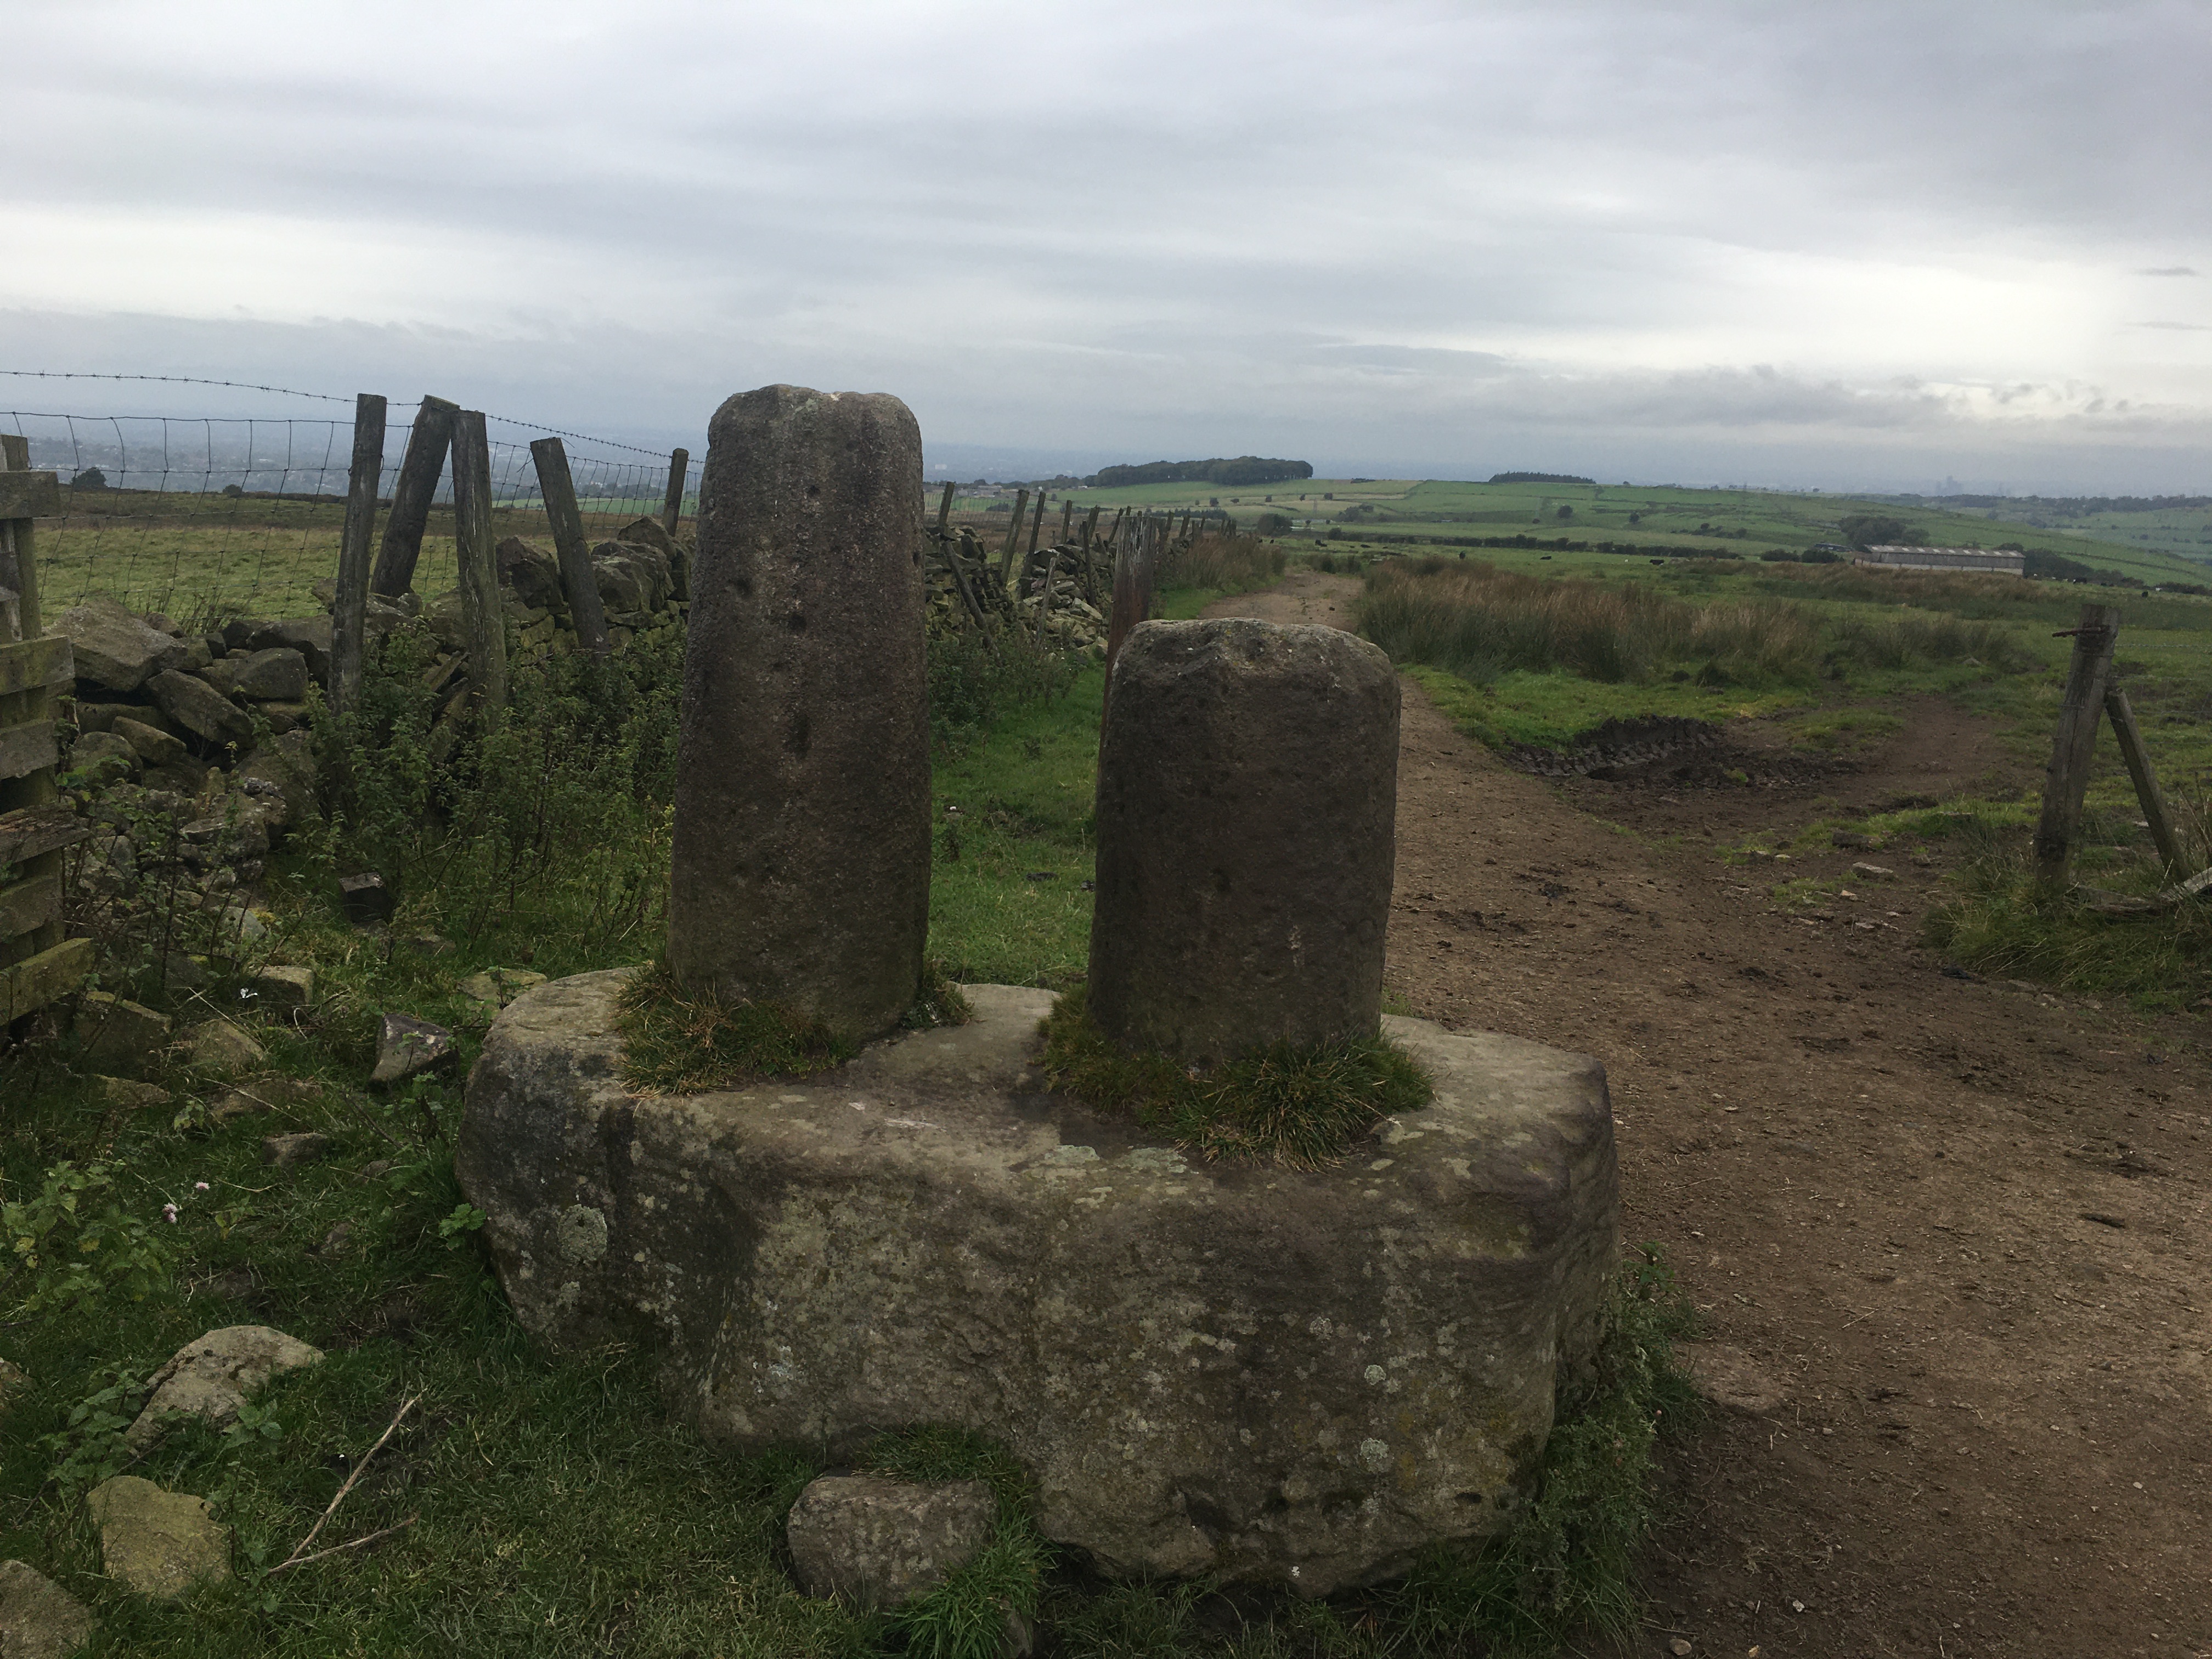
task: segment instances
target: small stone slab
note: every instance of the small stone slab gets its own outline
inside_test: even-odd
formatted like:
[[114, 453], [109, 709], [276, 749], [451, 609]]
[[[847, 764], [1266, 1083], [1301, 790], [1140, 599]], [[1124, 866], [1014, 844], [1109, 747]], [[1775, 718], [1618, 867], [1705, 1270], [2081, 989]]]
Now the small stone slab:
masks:
[[94, 1488], [86, 1498], [87, 1509], [100, 1532], [104, 1572], [134, 1591], [159, 1600], [176, 1599], [201, 1583], [226, 1581], [232, 1576], [228, 1559], [229, 1529], [214, 1521], [206, 1498], [167, 1492], [140, 1476], [118, 1475]]
[[382, 1018], [377, 1057], [371, 1079], [375, 1083], [396, 1082], [438, 1065], [452, 1053], [453, 1034], [443, 1026], [404, 1015], [387, 1012]]
[[68, 1659], [90, 1640], [99, 1624], [88, 1608], [22, 1561], [0, 1561], [0, 1659]]
[[988, 1544], [995, 1526], [996, 1502], [988, 1484], [981, 1480], [921, 1483], [871, 1475], [819, 1477], [803, 1491], [787, 1519], [787, 1535], [796, 1573], [809, 1595], [838, 1599], [860, 1608], [895, 1607], [938, 1586]]
[[388, 921], [394, 908], [394, 898], [380, 875], [375, 872], [364, 872], [339, 878], [340, 901], [348, 921], [359, 926]]
[[239, 1025], [227, 1019], [217, 1018], [192, 1028], [187, 1036], [191, 1066], [195, 1070], [222, 1075], [250, 1070], [265, 1064], [267, 1057], [264, 1048]]
[[1401, 1571], [1426, 1544], [1499, 1533], [1534, 1473], [1560, 1388], [1591, 1360], [1618, 1266], [1618, 1176], [1604, 1071], [1594, 1060], [1513, 1038], [1388, 1018], [1382, 1024], [1436, 1079], [1433, 1103], [1384, 1122], [1337, 1168], [1316, 1172], [1197, 1164], [1119, 1120], [1045, 1091], [1031, 1066], [1049, 994], [1006, 987], [966, 987], [975, 1022], [878, 1042], [833, 1073], [689, 1097], [638, 1097], [620, 1082], [619, 969], [550, 982], [520, 997], [495, 1022], [471, 1079], [455, 1169], [520, 1323], [563, 1349], [650, 1332], [666, 1398], [712, 1438], [747, 1449], [798, 1441], [850, 1458], [878, 1431], [927, 1423], [968, 1427], [1001, 1441], [1037, 1480], [1036, 1521], [1047, 1537], [1087, 1550], [1108, 1571], [1272, 1582], [1317, 1595]]
[[101, 1076], [95, 1078], [102, 1098], [109, 1106], [121, 1110], [131, 1111], [167, 1105], [172, 1098], [170, 1091], [161, 1085], [119, 1078]]
[[252, 653], [236, 665], [232, 689], [235, 694], [254, 701], [296, 702], [305, 697], [309, 679], [307, 659], [299, 649], [274, 647]]
[[135, 1002], [104, 992], [87, 992], [79, 1001], [73, 1029], [85, 1040], [84, 1061], [100, 1071], [128, 1075], [142, 1069], [153, 1053], [170, 1041], [171, 1024], [168, 1017]]
[[299, 1132], [270, 1135], [263, 1140], [260, 1155], [262, 1163], [281, 1170], [289, 1170], [319, 1162], [329, 1155], [335, 1143], [329, 1135], [314, 1132]]
[[239, 1406], [276, 1375], [319, 1363], [323, 1352], [277, 1330], [248, 1324], [213, 1330], [180, 1349], [151, 1379], [153, 1390], [138, 1417], [125, 1433], [125, 1443], [138, 1450], [159, 1438], [174, 1413], [197, 1416], [220, 1428], [236, 1421]]
[[169, 720], [211, 744], [247, 744], [252, 738], [252, 726], [247, 716], [205, 680], [174, 668], [155, 674], [147, 683], [148, 689]]
[[289, 1011], [313, 1006], [314, 979], [313, 969], [305, 966], [273, 965], [262, 969], [253, 978], [253, 988], [264, 1006]]

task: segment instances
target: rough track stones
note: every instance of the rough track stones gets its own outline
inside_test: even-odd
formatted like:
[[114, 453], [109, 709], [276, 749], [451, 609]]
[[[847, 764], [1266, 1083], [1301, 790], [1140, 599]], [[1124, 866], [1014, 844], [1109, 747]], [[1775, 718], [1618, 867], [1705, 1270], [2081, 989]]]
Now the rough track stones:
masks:
[[1107, 1034], [1134, 1048], [1162, 1051], [1196, 1063], [1217, 1063], [1279, 1041], [1303, 1048], [1377, 1033], [1392, 876], [1400, 694], [1396, 673], [1380, 648], [1339, 629], [1239, 619], [1145, 623], [1131, 632], [1115, 664], [1100, 758], [1096, 905], [1088, 974], [1090, 1015]]
[[930, 824], [919, 428], [906, 405], [890, 395], [822, 392], [780, 384], [730, 398], [713, 417], [702, 495], [677, 781], [668, 963], [684, 982], [817, 1018], [846, 1039], [872, 1037], [893, 1026], [917, 993], [927, 930]]

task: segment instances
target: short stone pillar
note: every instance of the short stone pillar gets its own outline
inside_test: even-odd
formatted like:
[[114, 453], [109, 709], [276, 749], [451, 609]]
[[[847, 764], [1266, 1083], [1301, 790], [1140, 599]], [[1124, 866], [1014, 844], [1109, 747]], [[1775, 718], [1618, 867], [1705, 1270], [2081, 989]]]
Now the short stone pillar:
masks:
[[891, 395], [821, 392], [779, 384], [730, 398], [711, 422], [693, 575], [675, 807], [668, 962], [680, 980], [730, 998], [771, 1002], [857, 1041], [893, 1027], [918, 991], [927, 925], [930, 815], [919, 428], [911, 411]]
[[1391, 882], [1401, 690], [1389, 657], [1376, 647], [1339, 629], [1232, 619], [1145, 623], [1131, 632], [1115, 665], [1099, 763], [1096, 899], [1088, 975], [1089, 1013], [1103, 1031], [1121, 1042], [1207, 1065], [1281, 1041], [1301, 1048], [1377, 1033]]

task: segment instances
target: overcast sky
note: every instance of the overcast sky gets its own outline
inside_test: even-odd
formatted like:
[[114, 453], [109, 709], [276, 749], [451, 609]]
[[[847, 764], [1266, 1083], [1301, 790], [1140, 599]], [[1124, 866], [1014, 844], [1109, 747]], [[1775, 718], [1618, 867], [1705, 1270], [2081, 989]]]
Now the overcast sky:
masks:
[[[721, 397], [770, 380], [898, 393], [915, 409], [936, 465], [1004, 471], [1255, 451], [1344, 471], [1466, 477], [1518, 466], [1647, 481], [2212, 492], [2212, 3], [1743, 0], [1742, 3], [989, 3], [509, 0], [9, 0], [0, 368], [195, 374], [409, 399], [427, 389], [501, 414], [694, 447]], [[0, 378], [0, 408], [272, 413], [294, 407], [268, 395]]]

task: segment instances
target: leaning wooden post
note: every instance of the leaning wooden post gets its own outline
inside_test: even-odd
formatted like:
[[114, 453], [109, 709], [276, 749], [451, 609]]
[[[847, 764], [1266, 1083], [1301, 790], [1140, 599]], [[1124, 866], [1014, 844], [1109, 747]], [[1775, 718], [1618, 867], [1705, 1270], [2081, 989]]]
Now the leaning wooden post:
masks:
[[689, 451], [679, 447], [672, 453], [670, 468], [664, 503], [663, 527], [672, 538], [680, 524], [685, 486], [688, 479]]
[[1026, 561], [1034, 557], [1039, 544], [1042, 524], [1047, 504], [1047, 493], [1041, 489], [1035, 504], [1024, 557]]
[[2126, 694], [2116, 685], [2107, 690], [2104, 702], [2147, 821], [2151, 838], [2171, 878], [2178, 881], [2193, 873], [2189, 868]]
[[2108, 684], [2120, 613], [2116, 607], [2085, 604], [2076, 629], [2069, 631], [2075, 641], [2033, 843], [2038, 879], [2049, 889], [2066, 886], [2076, 844], [2097, 728]]
[[1036, 648], [1042, 652], [1045, 644], [1048, 623], [1052, 605], [1053, 586], [1062, 550], [1059, 544], [1055, 544], [1048, 554], [1039, 599], [1036, 636]]
[[507, 699], [506, 642], [491, 525], [491, 484], [485, 418], [482, 411], [457, 411], [452, 430], [456, 552], [465, 627], [468, 641], [471, 677], [476, 690], [480, 718], [486, 730], [498, 723]]
[[1069, 538], [1075, 504], [1072, 496], [1064, 497], [1062, 520], [1059, 537], [1060, 544], [1066, 544]]
[[1105, 679], [1102, 695], [1102, 731], [1103, 726], [1104, 707], [1110, 699], [1114, 666], [1126, 636], [1138, 623], [1145, 620], [1151, 599], [1152, 544], [1150, 536], [1140, 533], [1131, 537], [1127, 544], [1117, 550], [1104, 665]]
[[957, 483], [949, 480], [945, 485], [939, 507], [936, 524], [937, 532], [941, 537], [947, 532], [950, 513], [953, 504]]
[[1000, 587], [1003, 590], [1010, 579], [1011, 568], [1017, 548], [1027, 506], [1029, 490], [1025, 489], [1019, 489], [1000, 561], [998, 575]]
[[555, 544], [562, 589], [580, 647], [592, 656], [605, 658], [610, 652], [609, 636], [563, 444], [556, 436], [532, 441], [531, 450]]
[[425, 394], [411, 426], [369, 590], [386, 598], [396, 598], [410, 590], [439, 477], [444, 468], [458, 404]]
[[331, 626], [331, 647], [326, 692], [331, 714], [341, 716], [354, 712], [358, 703], [365, 648], [366, 605], [371, 579], [371, 554], [386, 436], [386, 400], [378, 394], [357, 394], [347, 501], [343, 526]]

